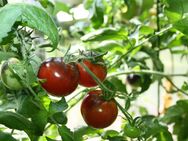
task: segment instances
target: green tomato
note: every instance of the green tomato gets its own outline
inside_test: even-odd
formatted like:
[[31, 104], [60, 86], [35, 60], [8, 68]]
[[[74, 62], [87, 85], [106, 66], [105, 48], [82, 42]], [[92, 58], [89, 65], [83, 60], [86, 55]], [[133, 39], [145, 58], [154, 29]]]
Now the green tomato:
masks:
[[19, 90], [23, 88], [22, 84], [21, 83], [19, 78], [13, 70], [11, 70], [10, 65], [16, 64], [20, 62], [18, 59], [14, 58], [10, 58], [10, 59], [4, 62], [3, 63], [1, 67], [1, 73], [0, 71], [2, 83], [9, 89], [14, 90]]
[[141, 130], [138, 128], [129, 124], [126, 124], [124, 128], [124, 134], [127, 136], [131, 138], [136, 138], [140, 136], [141, 134]]

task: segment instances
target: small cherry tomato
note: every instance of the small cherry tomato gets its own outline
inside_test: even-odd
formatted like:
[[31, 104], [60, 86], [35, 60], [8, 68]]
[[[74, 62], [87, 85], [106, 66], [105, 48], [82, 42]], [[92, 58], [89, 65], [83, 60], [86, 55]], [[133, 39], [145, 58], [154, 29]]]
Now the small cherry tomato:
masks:
[[42, 87], [53, 96], [66, 96], [72, 93], [77, 87], [78, 86], [79, 74], [77, 67], [74, 63], [65, 64], [63, 60], [63, 58], [58, 57], [56, 58], [50, 58], [43, 62], [40, 67], [38, 73], [38, 78], [40, 79], [44, 79], [44, 82], [41, 82]]
[[19, 90], [23, 88], [23, 84], [22, 86], [21, 81], [20, 79], [16, 74], [16, 72], [10, 68], [10, 65], [13, 65], [21, 62], [16, 58], [10, 58], [10, 59], [4, 62], [1, 67], [1, 78], [2, 82], [5, 86], [11, 90]]
[[81, 105], [81, 113], [84, 120], [89, 126], [96, 128], [105, 128], [111, 125], [115, 120], [117, 116], [118, 112], [117, 106], [115, 102], [112, 100], [106, 101], [101, 97], [102, 91], [100, 90], [93, 90], [95, 91], [90, 91], [86, 97], [84, 99]]
[[135, 87], [139, 87], [141, 84], [141, 76], [137, 74], [129, 74], [126, 79], [127, 82], [130, 86]]
[[141, 134], [141, 130], [138, 128], [129, 124], [126, 124], [124, 128], [124, 134], [127, 136], [131, 138], [136, 138], [140, 136]]
[[[90, 60], [85, 59], [84, 61], [83, 59], [83, 62], [90, 70], [92, 72], [101, 80], [99, 81], [104, 81], [104, 80], [106, 77], [107, 73], [107, 69], [105, 65], [99, 64], [95, 63], [97, 64], [92, 63]], [[83, 68], [81, 64], [78, 63], [78, 67], [80, 75], [79, 82], [79, 84], [85, 87], [93, 87], [98, 85], [89, 73]], [[104, 63], [103, 61], [102, 63]]]

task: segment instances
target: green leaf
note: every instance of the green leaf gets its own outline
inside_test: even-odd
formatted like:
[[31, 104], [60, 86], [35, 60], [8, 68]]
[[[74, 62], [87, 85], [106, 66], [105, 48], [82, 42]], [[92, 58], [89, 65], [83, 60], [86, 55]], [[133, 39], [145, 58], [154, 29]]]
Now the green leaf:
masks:
[[68, 103], [67, 105], [66, 101], [64, 97], [62, 99], [57, 102], [51, 102], [49, 108], [49, 112], [51, 115], [58, 112], [61, 112], [68, 108]]
[[115, 41], [104, 41], [99, 44], [98, 45], [95, 49], [94, 47], [94, 50], [107, 51], [113, 51], [113, 50], [117, 51], [121, 51], [125, 50], [124, 46], [121, 44]]
[[83, 137], [85, 135], [93, 135], [100, 134], [104, 131], [101, 129], [101, 130], [93, 128], [87, 126], [85, 127], [86, 126], [79, 128], [74, 131], [74, 137], [76, 140], [77, 141], [85, 141]]
[[5, 133], [1, 131], [0, 132], [0, 140], [3, 141], [18, 141], [14, 138], [9, 134]]
[[143, 35], [147, 35], [152, 34], [154, 33], [154, 29], [148, 26], [141, 26], [139, 32], [139, 34]]
[[48, 137], [46, 137], [46, 140], [49, 141], [57, 141], [53, 139], [51, 139]]
[[15, 113], [7, 111], [1, 111], [0, 114], [0, 124], [2, 124], [6, 126], [11, 129], [24, 130], [31, 130], [32, 128], [32, 123], [27, 119], [23, 116], [17, 113]]
[[69, 13], [70, 9], [70, 5], [69, 7], [68, 4], [66, 4], [60, 1], [56, 1], [55, 3], [55, 7], [54, 14], [55, 15], [60, 11], [65, 11], [63, 12]]
[[48, 111], [42, 110], [40, 111], [39, 111], [33, 115], [31, 121], [32, 119], [32, 123], [34, 127], [34, 135], [41, 136], [43, 134], [45, 127], [47, 123], [47, 115], [48, 117], [47, 112]]
[[188, 100], [181, 100], [177, 102], [176, 105], [174, 105], [168, 108], [163, 118], [162, 117], [162, 121], [169, 124], [174, 122], [178, 122], [180, 117], [184, 116], [183, 115], [183, 114], [187, 114], [188, 116]]
[[54, 50], [57, 46], [58, 42], [58, 31], [56, 26], [54, 22], [50, 16], [42, 9], [36, 6], [28, 4], [23, 4], [19, 3], [21, 4], [8, 4], [2, 8], [0, 10], [0, 19], [2, 19], [0, 25], [1, 30], [0, 35], [0, 42], [2, 41], [4, 37], [6, 37], [11, 30], [12, 27], [16, 21], [20, 21], [25, 23], [25, 24], [31, 28], [38, 30], [42, 32], [46, 35], [48, 36], [48, 37], [51, 41], [54, 48], [53, 48]]
[[4, 60], [7, 60], [12, 57], [16, 57], [17, 55], [11, 52], [4, 52], [0, 51], [0, 62]]
[[160, 124], [157, 118], [153, 116], [147, 115], [148, 116], [143, 116], [142, 119], [142, 123], [140, 127], [144, 132], [143, 131], [144, 135], [141, 135], [146, 139], [150, 137], [157, 138], [158, 141], [173, 141], [172, 136], [168, 130], [168, 128], [167, 127]]
[[73, 133], [70, 129], [65, 126], [62, 126], [58, 128], [59, 133], [63, 141], [75, 141], [74, 138]]
[[66, 115], [62, 112], [57, 112], [55, 113], [51, 116], [48, 118], [48, 120], [50, 123], [57, 124], [57, 123], [60, 124], [66, 124], [67, 123], [67, 119]]
[[32, 118], [31, 119], [33, 126], [33, 130], [30, 134], [38, 135], [39, 136], [43, 134], [44, 128], [46, 126], [47, 122], [47, 114], [48, 114], [46, 110], [44, 108], [41, 102], [37, 100], [36, 101], [33, 97], [26, 95], [21, 95], [18, 100], [19, 106], [18, 105], [18, 109], [17, 111], [21, 114], [28, 118]]
[[148, 111], [146, 107], [140, 106], [139, 108], [139, 112], [142, 116], [147, 115], [148, 115]]
[[103, 135], [101, 135], [103, 139], [108, 139], [110, 137], [114, 137], [120, 135], [118, 134], [120, 133], [115, 130], [106, 130], [106, 131], [101, 134]]
[[92, 8], [90, 10], [90, 19], [94, 28], [98, 28], [103, 24], [104, 20], [104, 11], [103, 13], [104, 9], [103, 0], [94, 0], [93, 3]]
[[173, 141], [172, 136], [170, 133], [171, 132], [166, 131], [168, 132], [161, 132], [159, 133], [155, 136], [154, 137], [158, 139], [155, 141]]
[[171, 12], [179, 14], [181, 17], [186, 13], [188, 13], [188, 1], [186, 0], [179, 0], [178, 2], [175, 0], [166, 0], [167, 4], [166, 9]]
[[174, 28], [175, 28], [181, 32], [186, 35], [188, 35], [188, 29], [187, 31], [188, 27], [188, 17], [185, 18], [180, 20], [174, 24]]
[[97, 41], [112, 40], [121, 40], [125, 39], [126, 36], [127, 38], [128, 32], [124, 30], [118, 30], [114, 28], [103, 28], [87, 34], [82, 37], [81, 36], [81, 40], [85, 42], [92, 41]]
[[108, 80], [113, 84], [116, 89], [117, 90], [121, 92], [127, 93], [125, 92], [127, 92], [125, 84], [123, 84], [123, 82], [121, 80], [116, 77], [110, 77]]

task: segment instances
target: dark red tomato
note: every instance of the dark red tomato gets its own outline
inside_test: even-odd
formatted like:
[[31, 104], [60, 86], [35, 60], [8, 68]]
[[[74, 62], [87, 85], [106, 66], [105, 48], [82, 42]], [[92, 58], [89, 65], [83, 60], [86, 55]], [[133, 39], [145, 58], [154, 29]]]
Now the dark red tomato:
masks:
[[40, 79], [44, 79], [45, 81], [41, 83], [42, 87], [48, 92], [52, 95], [57, 96], [64, 96], [68, 95], [74, 91], [77, 87], [78, 86], [79, 74], [77, 66], [73, 63], [66, 64], [63, 62], [63, 58], [59, 58], [50, 58], [43, 62], [40, 67], [38, 73], [38, 78]]
[[[97, 64], [95, 64], [88, 60], [83, 60], [83, 63], [98, 77], [102, 82], [106, 77], [107, 73], [107, 69], [105, 65]], [[90, 74], [80, 65], [82, 64], [78, 64], [79, 74], [80, 72], [79, 84], [86, 87], [92, 87], [97, 86], [97, 84]]]
[[83, 118], [88, 125], [95, 128], [103, 128], [107, 127], [112, 124], [115, 120], [117, 116], [118, 112], [117, 106], [115, 102], [113, 100], [107, 101], [103, 100], [101, 96], [102, 92], [101, 90], [96, 90], [94, 91], [90, 91], [86, 97], [84, 99], [81, 105], [81, 113]]
[[141, 84], [141, 76], [137, 74], [129, 74], [126, 79], [127, 83], [133, 87], [139, 87]]

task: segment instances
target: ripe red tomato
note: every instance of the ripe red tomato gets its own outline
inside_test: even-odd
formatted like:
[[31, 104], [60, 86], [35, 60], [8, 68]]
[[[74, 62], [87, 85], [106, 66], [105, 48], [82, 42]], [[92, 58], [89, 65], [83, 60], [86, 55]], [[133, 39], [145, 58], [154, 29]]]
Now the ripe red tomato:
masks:
[[41, 83], [42, 87], [48, 92], [52, 95], [57, 96], [64, 96], [68, 95], [74, 91], [77, 87], [78, 86], [79, 74], [77, 67], [74, 63], [65, 64], [63, 61], [63, 58], [59, 58], [61, 57], [57, 58], [50, 58], [43, 62], [40, 67], [38, 73], [38, 77], [39, 79], [43, 79], [46, 81], [43, 83]]
[[[98, 77], [102, 82], [106, 77], [107, 73], [107, 69], [105, 65], [99, 64], [95, 64], [90, 61], [86, 59], [87, 60], [83, 60], [83, 63]], [[81, 64], [78, 63], [78, 69], [80, 74], [79, 83], [81, 85], [87, 87], [93, 87], [98, 85], [92, 77], [81, 65]]]
[[86, 97], [84, 99], [81, 105], [81, 113], [83, 118], [88, 125], [93, 127], [96, 128], [103, 128], [107, 127], [112, 124], [115, 120], [117, 116], [118, 112], [117, 106], [115, 102], [112, 100], [106, 101], [100, 96], [102, 93], [102, 91], [100, 90], [93, 90], [95, 91], [90, 91]]

